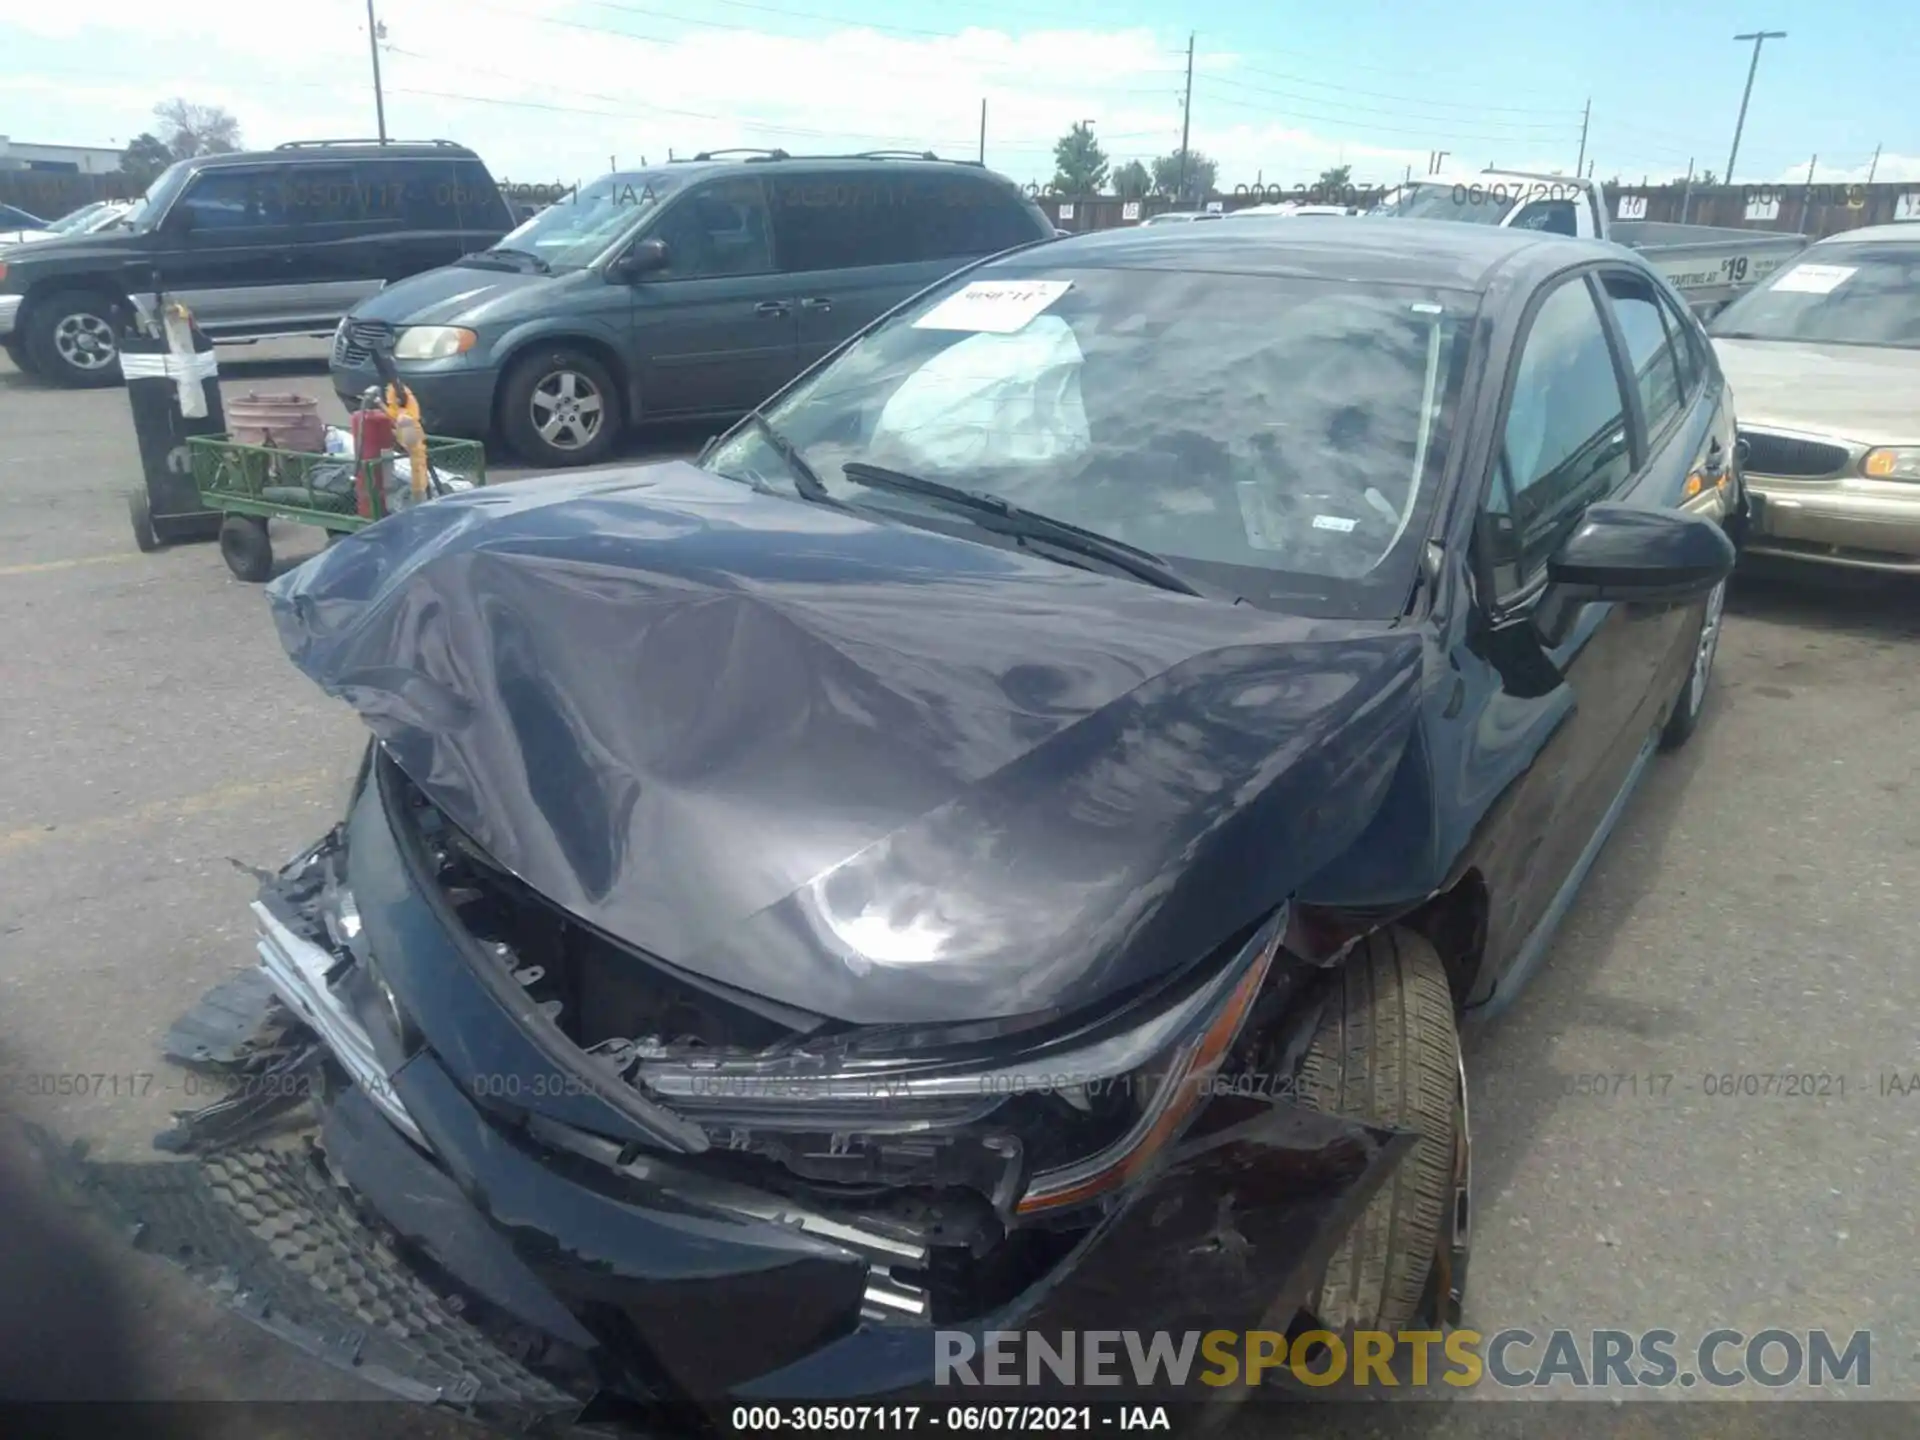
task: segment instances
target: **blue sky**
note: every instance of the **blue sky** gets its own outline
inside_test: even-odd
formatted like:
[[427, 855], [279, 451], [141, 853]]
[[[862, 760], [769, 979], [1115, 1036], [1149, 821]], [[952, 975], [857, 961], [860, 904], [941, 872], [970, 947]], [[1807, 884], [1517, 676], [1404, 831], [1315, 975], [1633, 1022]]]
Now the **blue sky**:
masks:
[[[1185, 37], [1198, 32], [1192, 144], [1220, 159], [1223, 182], [1298, 183], [1343, 160], [1359, 182], [1388, 182], [1442, 148], [1459, 164], [1573, 168], [1584, 103], [1594, 104], [1587, 149], [1599, 176], [1677, 178], [1689, 164], [1723, 173], [1750, 52], [1730, 37], [1756, 27], [1790, 32], [1764, 52], [1735, 179], [1758, 183], [1801, 177], [1817, 153], [1816, 180], [1863, 179], [1876, 144], [1885, 146], [1877, 178], [1920, 180], [1920, 5], [1883, 0], [1568, 3], [1564, 0], [1345, 0], [1345, 4], [1277, 5], [1246, 0], [891, 0], [377, 0], [388, 38], [384, 61], [390, 132], [462, 139], [512, 179], [589, 178], [607, 167], [730, 143], [822, 151], [900, 145], [971, 154], [987, 95], [987, 161], [1021, 181], [1048, 177], [1050, 141], [1075, 119], [1091, 119], [1115, 159], [1166, 153], [1178, 143]], [[0, 0], [0, 133], [21, 140], [120, 145], [149, 124], [153, 104], [174, 95], [228, 106], [252, 143], [373, 131], [363, 0], [306, 0], [285, 9], [248, 0], [93, 0], [63, 9], [47, 0]]]

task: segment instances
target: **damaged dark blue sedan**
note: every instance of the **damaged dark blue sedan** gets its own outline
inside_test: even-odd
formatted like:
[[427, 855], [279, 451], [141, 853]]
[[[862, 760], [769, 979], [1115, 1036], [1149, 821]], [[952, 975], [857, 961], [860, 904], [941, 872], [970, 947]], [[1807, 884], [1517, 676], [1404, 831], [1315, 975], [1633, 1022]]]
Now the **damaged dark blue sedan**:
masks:
[[698, 1425], [734, 1402], [911, 1395], [933, 1378], [936, 1331], [1388, 1327], [1457, 1321], [1468, 1254], [1469, 1143], [1459, 1025], [1525, 979], [1655, 750], [1684, 742], [1700, 720], [1744, 511], [1730, 401], [1703, 333], [1665, 283], [1624, 250], [1529, 232], [1335, 218], [1297, 225], [1131, 230], [1030, 247], [959, 273], [884, 319], [710, 444], [699, 460], [563, 475], [434, 501], [349, 538], [275, 584], [271, 603], [293, 663], [363, 716], [374, 737], [342, 825], [264, 885], [256, 910], [262, 966], [180, 1022], [173, 1052], [255, 1078], [215, 1111], [186, 1117], [168, 1145], [198, 1153], [195, 1215], [244, 1215], [223, 1245], [284, 1334], [402, 1392], [482, 1409]]

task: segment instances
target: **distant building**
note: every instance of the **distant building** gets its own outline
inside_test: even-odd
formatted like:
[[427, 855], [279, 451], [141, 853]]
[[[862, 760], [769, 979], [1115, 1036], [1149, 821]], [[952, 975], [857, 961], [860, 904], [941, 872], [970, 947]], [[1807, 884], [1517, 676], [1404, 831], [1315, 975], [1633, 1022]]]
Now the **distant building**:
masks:
[[0, 134], [0, 171], [31, 171], [56, 173], [109, 174], [118, 171], [122, 152], [113, 148], [37, 144], [15, 140]]

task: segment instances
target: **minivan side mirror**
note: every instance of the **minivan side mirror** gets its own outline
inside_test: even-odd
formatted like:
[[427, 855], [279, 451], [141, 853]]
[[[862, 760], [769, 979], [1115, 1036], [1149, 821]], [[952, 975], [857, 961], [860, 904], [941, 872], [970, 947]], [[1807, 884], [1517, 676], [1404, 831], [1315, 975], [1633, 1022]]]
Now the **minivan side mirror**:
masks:
[[666, 268], [669, 261], [668, 248], [663, 240], [648, 237], [636, 243], [609, 267], [609, 278], [623, 282], [633, 281]]
[[1738, 556], [1733, 542], [1718, 523], [1702, 514], [1599, 502], [1589, 507], [1547, 565], [1547, 586], [1535, 615], [1547, 640], [1556, 644], [1581, 605], [1602, 602], [1681, 605], [1702, 599], [1732, 573]]

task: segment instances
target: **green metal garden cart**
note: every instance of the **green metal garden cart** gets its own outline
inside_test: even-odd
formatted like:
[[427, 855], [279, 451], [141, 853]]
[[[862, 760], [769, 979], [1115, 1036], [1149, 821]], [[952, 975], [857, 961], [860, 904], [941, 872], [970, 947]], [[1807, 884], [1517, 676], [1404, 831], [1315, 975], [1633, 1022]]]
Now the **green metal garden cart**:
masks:
[[[194, 480], [204, 506], [223, 513], [219, 534], [221, 554], [235, 577], [260, 584], [271, 578], [274, 563], [267, 522], [277, 518], [327, 530], [329, 542], [384, 518], [393, 506], [390, 496], [397, 470], [402, 497], [408, 492], [406, 457], [390, 455], [358, 463], [348, 455], [315, 454], [238, 443], [223, 436], [189, 438], [187, 442]], [[431, 496], [487, 484], [484, 445], [475, 441], [428, 436], [427, 451]]]

